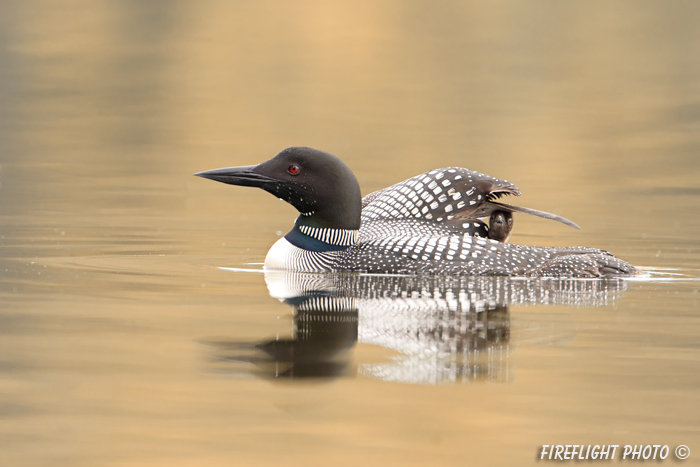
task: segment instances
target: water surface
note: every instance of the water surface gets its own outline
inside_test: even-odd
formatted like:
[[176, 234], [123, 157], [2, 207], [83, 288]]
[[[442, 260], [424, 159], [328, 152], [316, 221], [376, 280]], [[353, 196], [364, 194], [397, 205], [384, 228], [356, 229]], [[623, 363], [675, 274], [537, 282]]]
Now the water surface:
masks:
[[[189, 2], [10, 2], [0, 5], [0, 464], [6, 465], [400, 465], [529, 465], [545, 444], [685, 444], [691, 448], [690, 466], [699, 451], [700, 333], [700, 72], [699, 9], [695, 3], [601, 2], [571, 3], [483, 2]], [[635, 281], [514, 281], [503, 279], [375, 278], [313, 279], [308, 297], [342, 297], [342, 321], [326, 321], [324, 308], [286, 300], [259, 270], [267, 249], [293, 225], [294, 209], [262, 191], [211, 183], [190, 175], [201, 170], [262, 162], [292, 144], [316, 147], [339, 155], [356, 173], [364, 194], [439, 166], [462, 166], [515, 182], [524, 196], [507, 201], [562, 215], [584, 227], [580, 232], [542, 219], [517, 217], [512, 243], [553, 246], [584, 245], [606, 249], [649, 272]]]

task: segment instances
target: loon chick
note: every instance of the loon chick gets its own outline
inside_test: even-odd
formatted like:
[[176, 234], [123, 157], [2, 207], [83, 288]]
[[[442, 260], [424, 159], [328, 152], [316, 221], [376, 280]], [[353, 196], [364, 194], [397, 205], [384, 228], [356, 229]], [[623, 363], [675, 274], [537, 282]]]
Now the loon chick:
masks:
[[511, 212], [499, 210], [491, 212], [489, 223], [488, 238], [494, 240], [506, 243], [509, 238], [513, 228], [513, 217]]
[[265, 259], [265, 268], [312, 272], [335, 271], [358, 271], [367, 273], [599, 277], [605, 275], [627, 275], [637, 273], [634, 267], [603, 250], [582, 247], [562, 248], [530, 247], [499, 242], [504, 230], [499, 229], [499, 239], [488, 239], [488, 227], [480, 220], [498, 211], [528, 213], [562, 222], [573, 227], [580, 228], [567, 219], [527, 208], [496, 202], [502, 195], [520, 195], [520, 191], [511, 183], [470, 170], [453, 167], [433, 170], [363, 197], [353, 172], [337, 156], [308, 147], [292, 147], [284, 150], [271, 159], [256, 166], [232, 167], [201, 172], [194, 175], [229, 184], [262, 188], [294, 206], [300, 213], [292, 230], [272, 246]]

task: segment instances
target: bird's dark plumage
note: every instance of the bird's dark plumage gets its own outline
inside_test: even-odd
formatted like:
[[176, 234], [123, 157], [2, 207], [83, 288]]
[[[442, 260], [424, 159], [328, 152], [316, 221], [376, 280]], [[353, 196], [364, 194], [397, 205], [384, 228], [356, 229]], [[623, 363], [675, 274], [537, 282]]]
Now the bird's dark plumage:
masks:
[[489, 223], [488, 238], [498, 241], [503, 242], [507, 241], [513, 228], [513, 217], [511, 212], [498, 210], [491, 213]]

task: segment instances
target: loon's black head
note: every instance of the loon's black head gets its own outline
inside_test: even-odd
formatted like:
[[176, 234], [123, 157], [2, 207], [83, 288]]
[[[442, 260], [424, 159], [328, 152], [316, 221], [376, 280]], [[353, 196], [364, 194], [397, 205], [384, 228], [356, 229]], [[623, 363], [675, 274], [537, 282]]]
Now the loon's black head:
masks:
[[234, 185], [260, 187], [294, 206], [301, 214], [297, 223], [314, 227], [355, 230], [360, 228], [361, 208], [361, 194], [359, 185], [352, 171], [338, 158], [330, 153], [306, 147], [292, 147], [284, 150], [271, 159], [258, 165], [226, 168], [201, 172], [194, 175]]

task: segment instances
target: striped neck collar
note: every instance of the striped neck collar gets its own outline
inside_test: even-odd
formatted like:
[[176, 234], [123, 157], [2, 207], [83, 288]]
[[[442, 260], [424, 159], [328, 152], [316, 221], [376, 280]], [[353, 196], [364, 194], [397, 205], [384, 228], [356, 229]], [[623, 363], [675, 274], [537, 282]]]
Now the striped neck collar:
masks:
[[318, 240], [322, 242], [337, 246], [341, 246], [348, 247], [356, 243], [359, 235], [359, 230], [352, 230], [310, 227], [305, 225], [299, 225], [298, 228], [302, 233]]
[[359, 235], [359, 230], [351, 230], [313, 227], [298, 224], [284, 237], [292, 244], [300, 248], [311, 251], [336, 251], [343, 250], [357, 243]]

